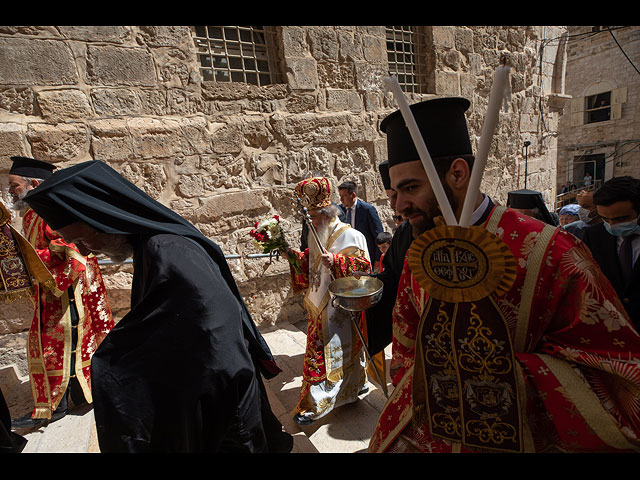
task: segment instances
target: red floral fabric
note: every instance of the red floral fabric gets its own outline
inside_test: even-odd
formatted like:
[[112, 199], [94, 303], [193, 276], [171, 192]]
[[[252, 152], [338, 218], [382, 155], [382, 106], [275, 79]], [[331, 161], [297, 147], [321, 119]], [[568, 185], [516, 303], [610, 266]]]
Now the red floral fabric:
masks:
[[[71, 375], [76, 375], [87, 400], [91, 403], [91, 387], [90, 360], [99, 345], [114, 325], [100, 269], [95, 256], [83, 257], [73, 244], [68, 244], [39, 217], [30, 208], [22, 219], [25, 235], [55, 279], [56, 287], [48, 289], [36, 283], [35, 310], [28, 336], [28, 359], [34, 405], [33, 418], [49, 418], [60, 402], [68, 384]], [[79, 316], [76, 352], [71, 351], [72, 341], [72, 330], [68, 291], [71, 287], [75, 294]], [[68, 367], [70, 355], [76, 355], [76, 372], [70, 372]]]
[[[562, 229], [544, 230], [545, 224], [508, 209], [498, 214], [494, 208], [495, 233], [507, 244], [517, 261], [517, 277], [513, 286], [503, 296], [493, 298], [506, 322], [511, 339], [502, 339], [515, 345], [513, 350], [523, 387], [518, 396], [525, 451], [536, 452], [566, 451], [571, 452], [637, 451], [640, 447], [640, 339], [611, 285], [602, 273], [584, 244]], [[420, 334], [421, 317], [429, 297], [412, 275], [406, 261], [393, 316], [392, 383], [396, 387], [379, 418], [369, 446], [371, 452], [467, 452], [479, 450], [431, 434], [427, 415], [420, 415], [425, 406], [414, 404], [418, 379], [414, 378], [416, 341]], [[536, 250], [535, 246], [547, 234], [546, 248]], [[529, 269], [539, 269], [528, 281], [526, 274]], [[527, 294], [531, 295], [530, 304], [521, 312]], [[493, 220], [490, 216], [485, 227]]]

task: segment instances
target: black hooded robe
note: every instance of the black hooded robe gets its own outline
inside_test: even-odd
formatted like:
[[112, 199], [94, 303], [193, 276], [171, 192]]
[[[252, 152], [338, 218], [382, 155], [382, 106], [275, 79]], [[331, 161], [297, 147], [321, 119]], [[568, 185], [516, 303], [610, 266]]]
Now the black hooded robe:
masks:
[[205, 237], [187, 221], [149, 197], [104, 163], [93, 161], [58, 171], [25, 197], [26, 202], [55, 229], [80, 220], [101, 232], [126, 235], [134, 249], [134, 272], [131, 295], [131, 310], [120, 320], [103, 341], [92, 358], [92, 388], [97, 432], [101, 452], [281, 452], [290, 450], [293, 442], [271, 411], [261, 377], [272, 378], [279, 372], [266, 343], [258, 331], [240, 295], [220, 248]]

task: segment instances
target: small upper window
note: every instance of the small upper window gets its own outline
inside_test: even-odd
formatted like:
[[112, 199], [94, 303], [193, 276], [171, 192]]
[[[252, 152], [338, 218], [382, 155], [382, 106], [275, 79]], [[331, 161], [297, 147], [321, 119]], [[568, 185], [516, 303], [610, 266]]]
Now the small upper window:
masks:
[[586, 105], [586, 123], [594, 123], [611, 120], [611, 91], [585, 97]]
[[386, 46], [388, 61], [389, 74], [395, 74], [399, 84], [405, 93], [427, 93], [427, 80], [426, 76], [427, 70], [424, 52], [424, 35], [420, 35], [420, 27], [406, 26], [386, 26]]
[[273, 58], [274, 44], [272, 40], [273, 33], [268, 27], [260, 26], [194, 26], [192, 29], [202, 76], [205, 81], [228, 82], [242, 82], [260, 86], [281, 82], [278, 68]]

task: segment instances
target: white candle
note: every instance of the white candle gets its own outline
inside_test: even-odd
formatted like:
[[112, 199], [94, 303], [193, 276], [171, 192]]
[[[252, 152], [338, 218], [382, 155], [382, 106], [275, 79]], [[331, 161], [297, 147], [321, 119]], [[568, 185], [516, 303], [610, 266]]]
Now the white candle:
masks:
[[499, 111], [505, 95], [509, 90], [509, 82], [508, 84], [510, 66], [501, 66], [496, 69], [488, 106], [478, 147], [460, 219], [460, 226], [465, 227], [469, 226], [471, 216], [474, 209], [485, 167], [493, 135], [499, 119]]
[[414, 117], [410, 109], [405, 97], [395, 76], [384, 78], [385, 84], [392, 92], [411, 135], [416, 148], [441, 210], [446, 224], [451, 225], [457, 225], [457, 221], [434, 165]]

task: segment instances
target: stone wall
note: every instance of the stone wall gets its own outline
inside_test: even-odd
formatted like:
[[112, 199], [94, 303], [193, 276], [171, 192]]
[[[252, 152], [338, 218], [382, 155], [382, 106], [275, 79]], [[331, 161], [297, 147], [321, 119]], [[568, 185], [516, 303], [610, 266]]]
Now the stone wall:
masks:
[[[246, 257], [255, 251], [248, 234], [256, 219], [276, 213], [281, 217], [291, 244], [298, 247], [301, 223], [292, 189], [309, 172], [328, 176], [334, 187], [344, 180], [355, 180], [360, 186], [360, 197], [378, 207], [387, 231], [392, 230], [391, 213], [375, 166], [385, 159], [386, 142], [378, 127], [381, 120], [396, 108], [392, 96], [382, 90], [382, 79], [387, 73], [385, 30], [382, 26], [276, 26], [276, 42], [284, 83], [262, 87], [247, 84], [202, 82], [190, 28], [185, 26], [40, 26], [0, 27], [0, 180], [6, 202], [6, 177], [12, 155], [27, 155], [53, 162], [60, 167], [92, 159], [104, 160], [153, 197], [185, 217], [221, 246], [225, 253], [241, 257], [228, 261], [249, 307], [260, 325], [267, 326], [304, 319], [301, 295], [292, 293], [285, 261]], [[523, 187], [522, 140], [529, 140], [529, 187], [542, 190], [549, 201], [555, 186], [555, 142], [541, 137], [541, 125], [558, 121], [547, 110], [542, 86], [549, 83], [552, 74], [546, 66], [551, 60], [540, 58], [540, 44], [550, 27], [433, 27], [423, 27], [430, 66], [429, 95], [408, 95], [410, 103], [435, 95], [461, 95], [472, 101], [468, 116], [474, 149], [480, 135], [495, 68], [504, 60], [512, 66], [510, 110], [502, 115], [491, 149], [483, 189], [504, 204], [507, 191]], [[119, 316], [126, 311], [131, 270], [128, 266], [104, 268], [112, 305]], [[13, 321], [5, 332], [22, 333], [29, 323]]]
[[[578, 178], [574, 178], [574, 162], [578, 162], [585, 155], [605, 154], [605, 180], [618, 176], [629, 175], [640, 178], [640, 86], [638, 73], [627, 57], [636, 62], [640, 55], [640, 26], [631, 26], [612, 30], [614, 36], [604, 27], [597, 33], [587, 26], [569, 27], [569, 34], [566, 81], [566, 93], [573, 98], [564, 108], [565, 112], [559, 124], [558, 185], [563, 185], [568, 179], [579, 185], [583, 177], [577, 173]], [[598, 92], [613, 90], [623, 91], [620, 116], [607, 121], [585, 124], [581, 119], [585, 96]]]

